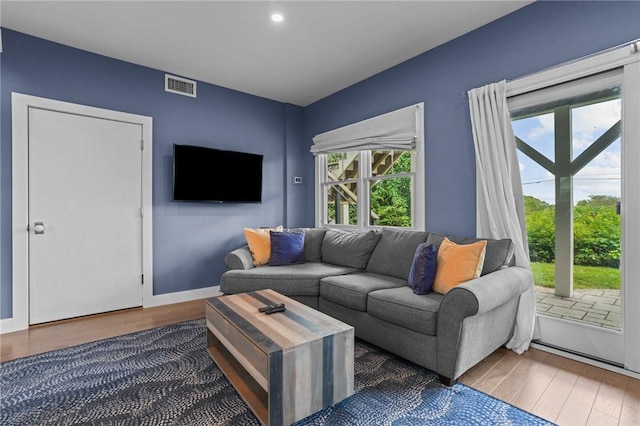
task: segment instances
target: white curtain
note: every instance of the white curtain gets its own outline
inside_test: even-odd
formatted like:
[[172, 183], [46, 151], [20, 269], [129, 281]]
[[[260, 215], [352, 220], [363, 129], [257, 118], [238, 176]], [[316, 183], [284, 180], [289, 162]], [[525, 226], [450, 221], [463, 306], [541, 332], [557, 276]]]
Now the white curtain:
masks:
[[313, 155], [339, 151], [375, 150], [414, 150], [418, 132], [418, 115], [421, 111], [420, 104], [416, 104], [343, 127], [317, 135], [313, 138], [314, 144], [311, 149]]
[[[506, 100], [506, 81], [502, 81], [468, 91], [470, 112], [476, 157], [476, 179], [477, 183], [476, 204], [477, 236], [487, 238], [510, 238], [514, 243], [516, 264], [530, 269], [521, 180], [514, 136]], [[520, 297], [514, 335], [506, 346], [517, 353], [521, 353], [527, 350], [534, 334], [535, 314], [535, 292], [533, 286]]]

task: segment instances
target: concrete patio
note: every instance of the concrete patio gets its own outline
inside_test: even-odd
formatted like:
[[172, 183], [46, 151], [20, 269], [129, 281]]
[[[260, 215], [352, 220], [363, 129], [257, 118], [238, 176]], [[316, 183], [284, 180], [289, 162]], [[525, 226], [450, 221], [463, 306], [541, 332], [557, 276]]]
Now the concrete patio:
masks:
[[583, 290], [574, 290], [574, 295], [570, 298], [559, 297], [554, 295], [554, 289], [536, 286], [536, 294], [537, 312], [540, 314], [582, 322], [592, 325], [616, 330], [620, 330], [621, 326], [621, 305], [620, 290], [597, 289]]

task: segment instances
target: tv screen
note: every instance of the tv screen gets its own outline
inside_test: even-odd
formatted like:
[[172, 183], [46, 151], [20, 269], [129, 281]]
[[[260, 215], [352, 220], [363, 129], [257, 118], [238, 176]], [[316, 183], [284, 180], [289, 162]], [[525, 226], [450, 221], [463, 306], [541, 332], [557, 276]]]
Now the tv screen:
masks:
[[173, 169], [173, 201], [197, 201], [220, 202], [255, 203], [261, 202], [262, 186], [262, 155], [185, 145], [174, 144]]

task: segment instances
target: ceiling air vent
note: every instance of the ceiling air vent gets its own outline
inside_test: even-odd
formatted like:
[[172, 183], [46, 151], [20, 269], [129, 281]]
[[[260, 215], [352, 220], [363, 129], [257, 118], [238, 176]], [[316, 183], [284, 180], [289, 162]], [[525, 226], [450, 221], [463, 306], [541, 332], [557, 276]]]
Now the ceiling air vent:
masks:
[[166, 74], [165, 75], [165, 91], [173, 93], [192, 97], [196, 98], [196, 82], [192, 80]]

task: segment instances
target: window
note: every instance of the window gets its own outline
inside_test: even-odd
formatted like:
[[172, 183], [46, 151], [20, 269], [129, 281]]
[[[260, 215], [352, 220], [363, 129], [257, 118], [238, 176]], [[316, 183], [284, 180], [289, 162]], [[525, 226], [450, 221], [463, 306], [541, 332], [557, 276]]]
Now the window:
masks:
[[328, 154], [327, 155], [326, 180], [324, 184], [324, 188], [326, 208], [325, 224], [357, 225], [358, 207], [358, 188], [359, 164], [360, 152], [341, 152]]
[[[321, 226], [332, 226], [359, 229], [378, 227], [397, 227], [424, 230], [424, 167], [422, 119], [422, 103], [314, 137], [314, 151], [316, 155], [316, 225]], [[388, 128], [390, 124], [396, 128], [389, 130], [381, 130], [382, 126]]]
[[413, 180], [414, 174], [413, 162], [414, 152], [410, 151], [369, 151], [371, 167], [371, 176], [368, 180], [369, 196], [369, 226], [387, 226], [412, 227], [411, 213]]

